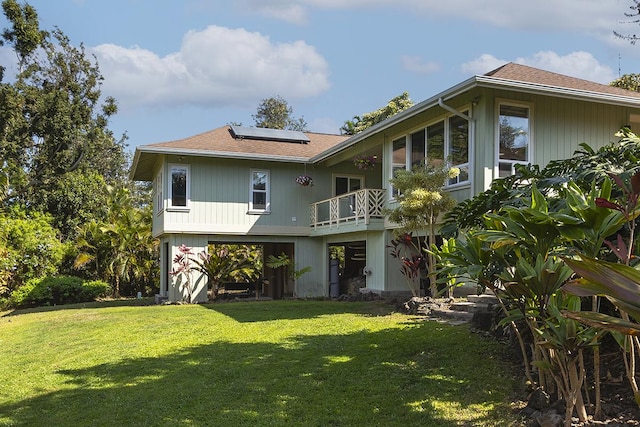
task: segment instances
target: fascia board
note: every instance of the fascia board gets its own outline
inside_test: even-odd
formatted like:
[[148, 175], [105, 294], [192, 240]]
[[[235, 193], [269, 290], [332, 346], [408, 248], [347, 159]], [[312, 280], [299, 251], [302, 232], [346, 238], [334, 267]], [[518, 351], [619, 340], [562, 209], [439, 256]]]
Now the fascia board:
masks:
[[595, 102], [600, 102], [612, 105], [625, 106], [640, 108], [640, 98], [628, 96], [600, 93], [585, 90], [566, 88], [535, 83], [517, 81], [486, 76], [477, 76], [478, 86], [500, 89], [504, 89], [535, 94], [545, 94], [571, 99]]
[[309, 159], [312, 163], [316, 163], [326, 159], [339, 152], [354, 145], [372, 135], [389, 128], [428, 109], [437, 105], [440, 98], [445, 99], [449, 99], [476, 86], [476, 75], [428, 99], [417, 104], [412, 107], [374, 125], [358, 134], [327, 150]]
[[188, 150], [177, 148], [140, 147], [136, 148], [136, 157], [140, 151], [140, 153], [151, 154], [171, 154], [185, 156], [208, 157], [222, 158], [244, 160], [266, 160], [278, 162], [299, 162], [304, 163], [310, 160], [306, 157], [284, 156], [277, 156], [266, 154], [247, 153], [203, 150]]

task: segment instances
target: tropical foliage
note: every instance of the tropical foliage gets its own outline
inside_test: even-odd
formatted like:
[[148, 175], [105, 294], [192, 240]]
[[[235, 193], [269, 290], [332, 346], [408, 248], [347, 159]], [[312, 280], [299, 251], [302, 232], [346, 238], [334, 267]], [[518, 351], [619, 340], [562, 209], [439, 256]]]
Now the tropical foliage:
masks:
[[[430, 280], [431, 294], [435, 296], [437, 292], [435, 260], [430, 252], [425, 255], [425, 251], [436, 243], [436, 226], [440, 215], [455, 205], [455, 201], [448, 192], [444, 192], [444, 186], [449, 179], [454, 178], [459, 174], [459, 169], [424, 163], [409, 170], [398, 170], [390, 181], [395, 194], [396, 205], [392, 208], [385, 211], [389, 220], [399, 225], [398, 233], [406, 238], [407, 233], [416, 232], [416, 242], [411, 249], [405, 240], [403, 245], [392, 242], [390, 254], [401, 261], [401, 271], [408, 280], [409, 286], [415, 297], [420, 285], [416, 283], [420, 275], [420, 271], [427, 267]], [[402, 238], [396, 242], [403, 242]]]
[[257, 109], [257, 113], [251, 116], [255, 122], [255, 126], [259, 128], [264, 128], [299, 131], [303, 132], [307, 131], [307, 124], [302, 117], [296, 119], [293, 115], [293, 109], [281, 96], [277, 96], [269, 98], [263, 99]]
[[75, 268], [81, 270], [89, 277], [106, 281], [112, 285], [113, 296], [120, 296], [123, 290], [126, 295], [138, 293], [149, 294], [155, 292], [157, 281], [157, 241], [152, 237], [150, 208], [136, 208], [135, 201], [128, 189], [108, 187], [107, 215], [104, 220], [93, 220], [81, 227], [77, 241], [78, 254], [74, 264]]
[[[449, 281], [453, 277], [462, 282], [475, 282], [479, 287], [492, 289], [500, 299], [504, 314], [503, 325], [510, 325], [519, 339], [525, 365], [525, 373], [532, 382], [563, 399], [567, 403], [565, 421], [569, 426], [573, 414], [586, 421], [583, 366], [585, 349], [594, 348], [596, 406], [595, 417], [600, 412], [598, 347], [604, 334], [620, 326], [619, 332], [631, 333], [635, 327], [624, 313], [628, 309], [635, 313], [629, 297], [639, 288], [631, 283], [638, 275], [617, 262], [629, 261], [633, 255], [640, 177], [635, 175], [640, 155], [640, 140], [624, 128], [619, 134], [620, 141], [595, 151], [584, 144], [572, 159], [552, 162], [543, 169], [533, 166], [518, 168], [516, 175], [495, 181], [490, 190], [458, 205], [446, 217], [446, 231], [457, 238], [435, 252], [443, 272], [441, 281]], [[605, 295], [622, 309], [622, 319], [604, 318], [602, 313], [582, 311], [579, 296]], [[637, 388], [632, 379], [638, 351], [637, 339], [619, 339], [629, 378], [635, 393]], [[611, 173], [623, 170], [626, 178]], [[576, 273], [583, 278], [569, 282]], [[592, 306], [596, 309], [601, 305], [594, 299]]]
[[340, 129], [342, 134], [347, 135], [355, 135], [370, 127], [411, 107], [414, 105], [410, 98], [408, 93], [406, 92], [391, 99], [387, 105], [377, 110], [364, 114], [361, 116], [354, 116], [351, 120], [345, 121], [344, 125]]
[[[179, 252], [173, 260], [174, 266], [171, 273], [176, 279], [174, 285], [179, 287], [180, 292], [186, 290], [188, 303], [195, 303], [194, 293], [203, 277], [207, 280], [209, 301], [216, 301], [219, 291], [225, 282], [248, 282], [259, 277], [262, 270], [262, 251], [257, 247], [252, 245], [218, 244], [209, 245], [208, 250], [203, 250], [197, 254], [193, 253], [192, 249], [183, 244], [179, 247]], [[194, 272], [202, 274], [197, 276], [194, 282]]]

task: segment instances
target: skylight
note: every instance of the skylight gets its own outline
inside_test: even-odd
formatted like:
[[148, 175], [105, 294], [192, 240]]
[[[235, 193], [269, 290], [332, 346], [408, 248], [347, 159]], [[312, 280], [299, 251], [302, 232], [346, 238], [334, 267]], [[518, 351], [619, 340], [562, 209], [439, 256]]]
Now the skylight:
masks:
[[230, 126], [232, 135], [237, 139], [247, 139], [271, 141], [276, 141], [298, 143], [307, 144], [310, 140], [303, 132], [297, 131], [250, 127], [232, 125]]

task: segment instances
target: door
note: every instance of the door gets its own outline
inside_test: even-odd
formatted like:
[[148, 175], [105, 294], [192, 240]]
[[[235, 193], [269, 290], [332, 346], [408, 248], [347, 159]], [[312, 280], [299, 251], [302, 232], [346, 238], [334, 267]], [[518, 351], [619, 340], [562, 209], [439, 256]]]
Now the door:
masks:
[[[359, 190], [363, 188], [364, 181], [364, 177], [360, 176], [335, 176], [334, 181], [334, 196], [338, 196], [347, 193]], [[353, 216], [357, 210], [355, 205], [356, 201], [354, 194], [349, 196], [350, 197], [340, 198], [339, 203], [340, 218], [347, 218]]]

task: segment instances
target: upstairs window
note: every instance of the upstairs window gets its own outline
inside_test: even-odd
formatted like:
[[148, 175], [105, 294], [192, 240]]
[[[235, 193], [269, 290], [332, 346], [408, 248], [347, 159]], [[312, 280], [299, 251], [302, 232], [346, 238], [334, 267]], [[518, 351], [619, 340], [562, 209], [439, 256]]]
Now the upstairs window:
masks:
[[155, 209], [156, 213], [161, 213], [164, 208], [163, 180], [163, 172], [161, 171], [156, 175], [155, 188]]
[[189, 181], [190, 180], [189, 173], [189, 167], [186, 165], [170, 165], [170, 176], [171, 176], [169, 201], [170, 199], [170, 207], [175, 208], [187, 208], [188, 206], [190, 186]]
[[269, 171], [263, 170], [252, 170], [250, 180], [250, 190], [249, 211], [252, 213], [268, 213], [270, 209], [269, 175]]
[[436, 166], [444, 164], [445, 142], [445, 124], [443, 120], [427, 127], [426, 132], [426, 146], [427, 144], [426, 155], [429, 163]]
[[458, 168], [460, 172], [458, 176], [449, 180], [449, 185], [454, 185], [463, 182], [469, 181], [469, 123], [465, 118], [457, 116], [453, 116], [449, 118], [449, 154], [452, 167]]
[[425, 152], [425, 131], [424, 129], [417, 132], [411, 134], [411, 167], [423, 165], [426, 157]]
[[[405, 170], [407, 167], [407, 145], [406, 138], [402, 137], [393, 141], [392, 164], [392, 177], [395, 177], [397, 170]], [[394, 196], [398, 194], [393, 188], [391, 194]]]
[[[468, 183], [470, 166], [469, 151], [470, 144], [469, 139], [469, 121], [463, 117], [454, 115], [433, 123], [406, 136], [393, 140], [392, 151], [392, 172], [394, 177], [397, 170], [408, 169], [420, 165], [425, 162], [436, 167], [445, 165], [445, 162], [449, 162], [451, 167], [455, 167], [460, 170], [460, 174], [446, 183], [447, 186]], [[461, 113], [467, 116], [470, 111], [466, 110]], [[392, 191], [393, 196], [398, 192]]]
[[515, 174], [515, 164], [528, 164], [530, 160], [530, 108], [526, 106], [500, 104], [499, 109], [498, 138], [498, 147], [499, 157], [498, 161], [499, 177], [505, 177]]

